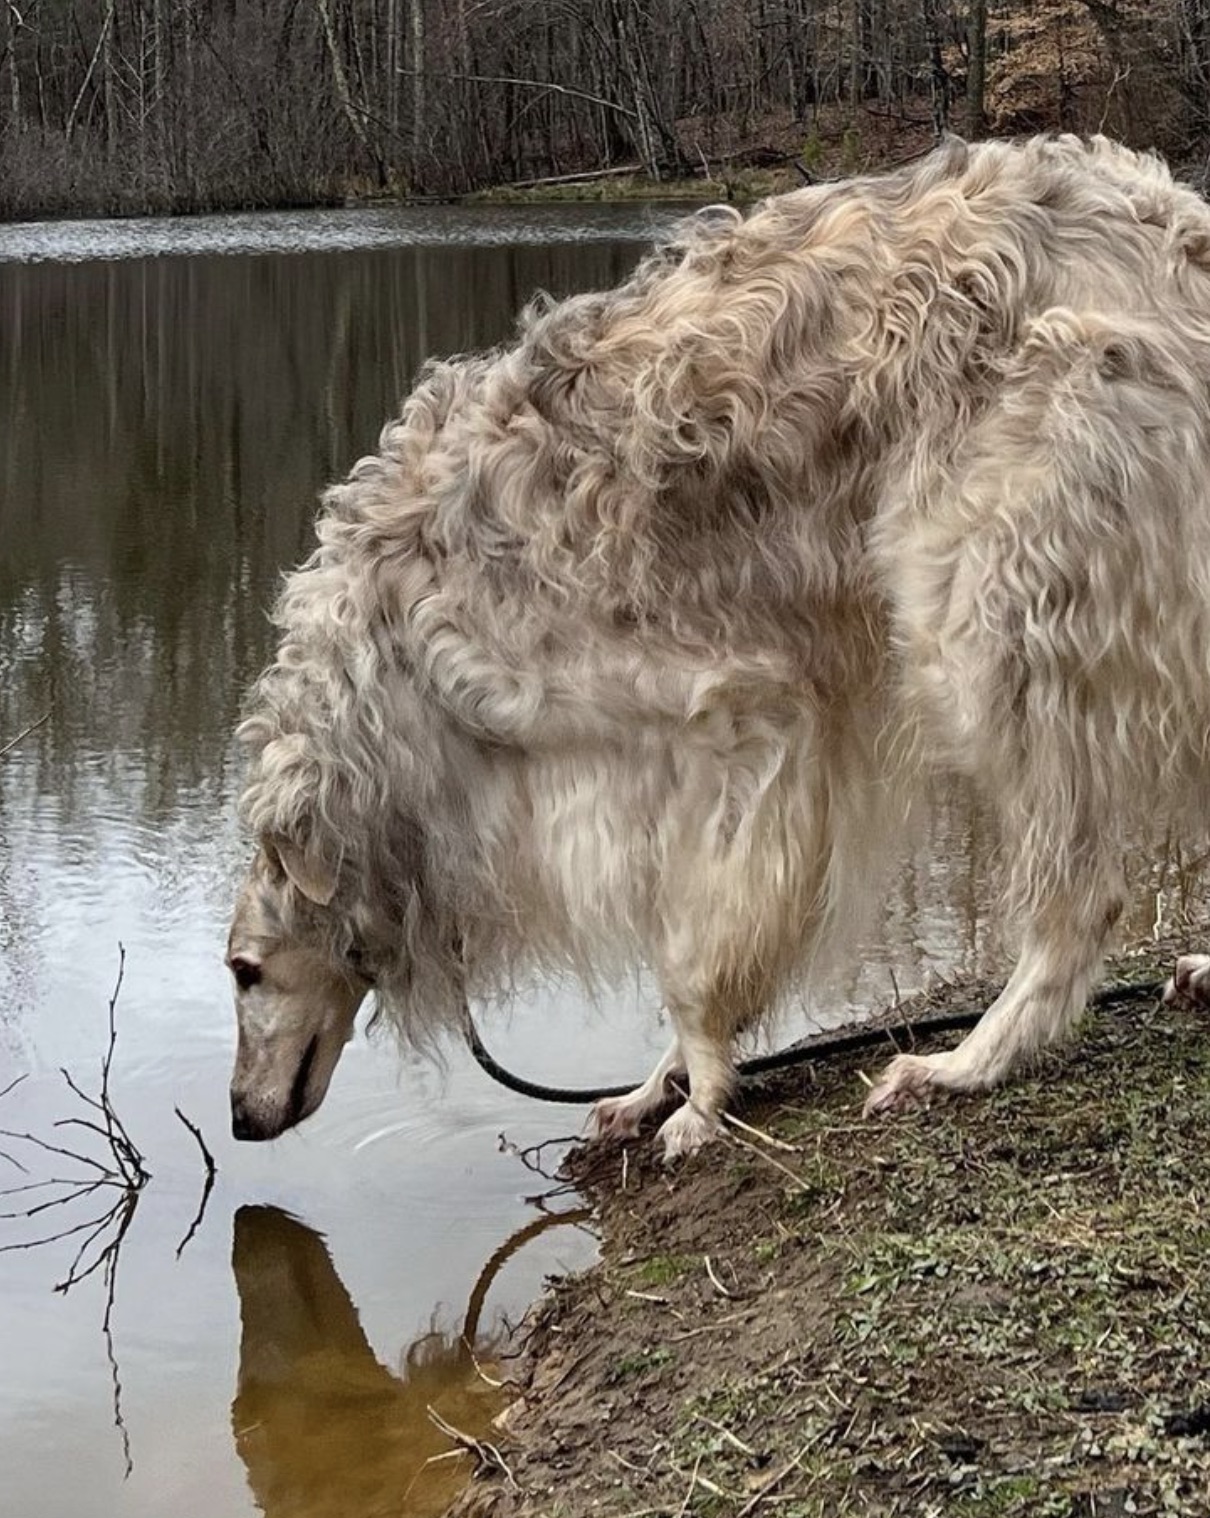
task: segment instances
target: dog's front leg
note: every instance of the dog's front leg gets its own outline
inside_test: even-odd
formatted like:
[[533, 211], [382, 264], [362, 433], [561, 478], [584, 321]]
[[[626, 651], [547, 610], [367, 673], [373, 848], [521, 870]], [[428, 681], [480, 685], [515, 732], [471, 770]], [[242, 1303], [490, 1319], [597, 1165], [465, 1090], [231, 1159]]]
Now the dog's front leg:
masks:
[[644, 1117], [668, 1105], [674, 1096], [668, 1089], [669, 1078], [685, 1082], [686, 1070], [679, 1038], [674, 1039], [646, 1080], [632, 1091], [623, 1096], [603, 1098], [593, 1107], [589, 1120], [593, 1136], [603, 1138], [627, 1138], [636, 1135]]
[[666, 1162], [692, 1153], [717, 1136], [721, 1128], [721, 1114], [731, 1092], [735, 1077], [731, 1036], [722, 1024], [694, 1005], [678, 1005], [670, 1000], [669, 1009], [673, 1020], [689, 1086], [689, 1097], [662, 1125], [657, 1136], [662, 1145]]

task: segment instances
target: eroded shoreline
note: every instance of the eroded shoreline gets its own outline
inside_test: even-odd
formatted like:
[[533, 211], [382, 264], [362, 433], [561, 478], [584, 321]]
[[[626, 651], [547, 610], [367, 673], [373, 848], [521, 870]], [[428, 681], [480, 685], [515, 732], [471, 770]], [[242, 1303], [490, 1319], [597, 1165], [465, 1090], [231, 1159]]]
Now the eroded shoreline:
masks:
[[[1210, 1042], [1204, 1013], [1188, 1007], [1161, 1008], [1143, 991], [1110, 1011], [1089, 1015], [1079, 1040], [1044, 1059], [1029, 1078], [983, 1099], [939, 1103], [927, 1113], [875, 1126], [862, 1120], [860, 1073], [882, 1063], [868, 1052], [781, 1074], [748, 1093], [739, 1114], [765, 1138], [741, 1131], [670, 1173], [657, 1164], [649, 1136], [621, 1150], [580, 1151], [570, 1160], [577, 1182], [598, 1210], [603, 1261], [586, 1274], [555, 1283], [531, 1324], [516, 1399], [503, 1418], [498, 1447], [506, 1467], [475, 1481], [452, 1510], [458, 1518], [612, 1518], [887, 1515], [1102, 1518], [1123, 1513], [1205, 1516], [1210, 1504], [1210, 1232], [1204, 1151], [1210, 1132]], [[1171, 962], [1168, 950], [1119, 960], [1113, 977], [1146, 983]], [[931, 994], [926, 1011], [953, 1010], [972, 996], [969, 986]]]

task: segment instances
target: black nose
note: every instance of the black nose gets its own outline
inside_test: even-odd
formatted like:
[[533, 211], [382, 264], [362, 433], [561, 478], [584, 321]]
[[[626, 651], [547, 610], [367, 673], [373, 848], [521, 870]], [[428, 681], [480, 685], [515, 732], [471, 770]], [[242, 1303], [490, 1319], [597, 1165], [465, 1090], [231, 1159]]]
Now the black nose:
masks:
[[237, 1140], [246, 1141], [256, 1141], [264, 1136], [257, 1126], [242, 1098], [232, 1092], [231, 1101], [232, 1121], [231, 1125], [233, 1137]]

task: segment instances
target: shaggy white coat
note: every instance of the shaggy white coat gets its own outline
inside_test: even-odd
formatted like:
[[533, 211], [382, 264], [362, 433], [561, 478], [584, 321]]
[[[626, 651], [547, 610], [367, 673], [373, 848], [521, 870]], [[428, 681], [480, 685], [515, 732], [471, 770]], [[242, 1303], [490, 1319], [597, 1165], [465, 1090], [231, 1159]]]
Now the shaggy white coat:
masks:
[[384, 1015], [415, 1040], [458, 1021], [465, 997], [489, 997], [542, 968], [606, 977], [641, 962], [656, 973], [678, 1040], [644, 1089], [598, 1111], [600, 1128], [625, 1132], [661, 1098], [665, 1073], [687, 1067], [693, 1100], [663, 1127], [668, 1152], [692, 1148], [711, 1132], [730, 1085], [732, 1039], [845, 942], [900, 844], [913, 793], [930, 770], [971, 775], [998, 815], [1023, 946], [1007, 989], [956, 1051], [895, 1060], [870, 1104], [889, 1107], [934, 1087], [984, 1088], [1070, 1024], [1082, 1007], [1122, 901], [1122, 838], [1160, 802], [1178, 808], [1206, 784], [1210, 682], [1210, 211], [1158, 161], [1097, 138], [947, 146], [902, 172], [789, 193], [742, 216], [720, 208], [693, 219], [617, 290], [531, 306], [511, 347], [429, 366], [378, 449], [327, 495], [314, 555], [287, 583], [277, 610], [281, 648], [255, 689], [241, 733], [252, 758], [243, 811], [266, 851], [252, 896], [278, 936], [375, 981]]

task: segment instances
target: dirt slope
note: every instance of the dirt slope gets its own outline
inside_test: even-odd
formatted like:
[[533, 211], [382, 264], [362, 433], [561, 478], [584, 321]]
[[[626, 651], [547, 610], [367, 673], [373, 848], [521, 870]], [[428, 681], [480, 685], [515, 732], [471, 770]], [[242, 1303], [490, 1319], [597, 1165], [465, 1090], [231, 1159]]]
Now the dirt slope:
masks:
[[[1029, 1079], [987, 1098], [939, 1103], [926, 1113], [873, 1125], [861, 1119], [859, 1067], [878, 1069], [882, 1051], [785, 1074], [748, 1097], [740, 1113], [768, 1139], [742, 1132], [669, 1173], [656, 1164], [649, 1138], [620, 1151], [580, 1151], [571, 1164], [599, 1211], [604, 1260], [592, 1273], [555, 1283], [530, 1332], [518, 1399], [506, 1414], [498, 1448], [507, 1469], [477, 1479], [454, 1510], [459, 1518], [685, 1518], [848, 1518], [853, 1515], [965, 1518], [1113, 1518], [1127, 1514], [1210, 1514], [1210, 1028], [1194, 1009], [1159, 1009], [1145, 996], [1089, 1019], [1079, 1042], [1045, 1060]], [[970, 987], [912, 1011], [950, 1010]], [[1143, 979], [1152, 967], [1139, 959], [1120, 968]]]

